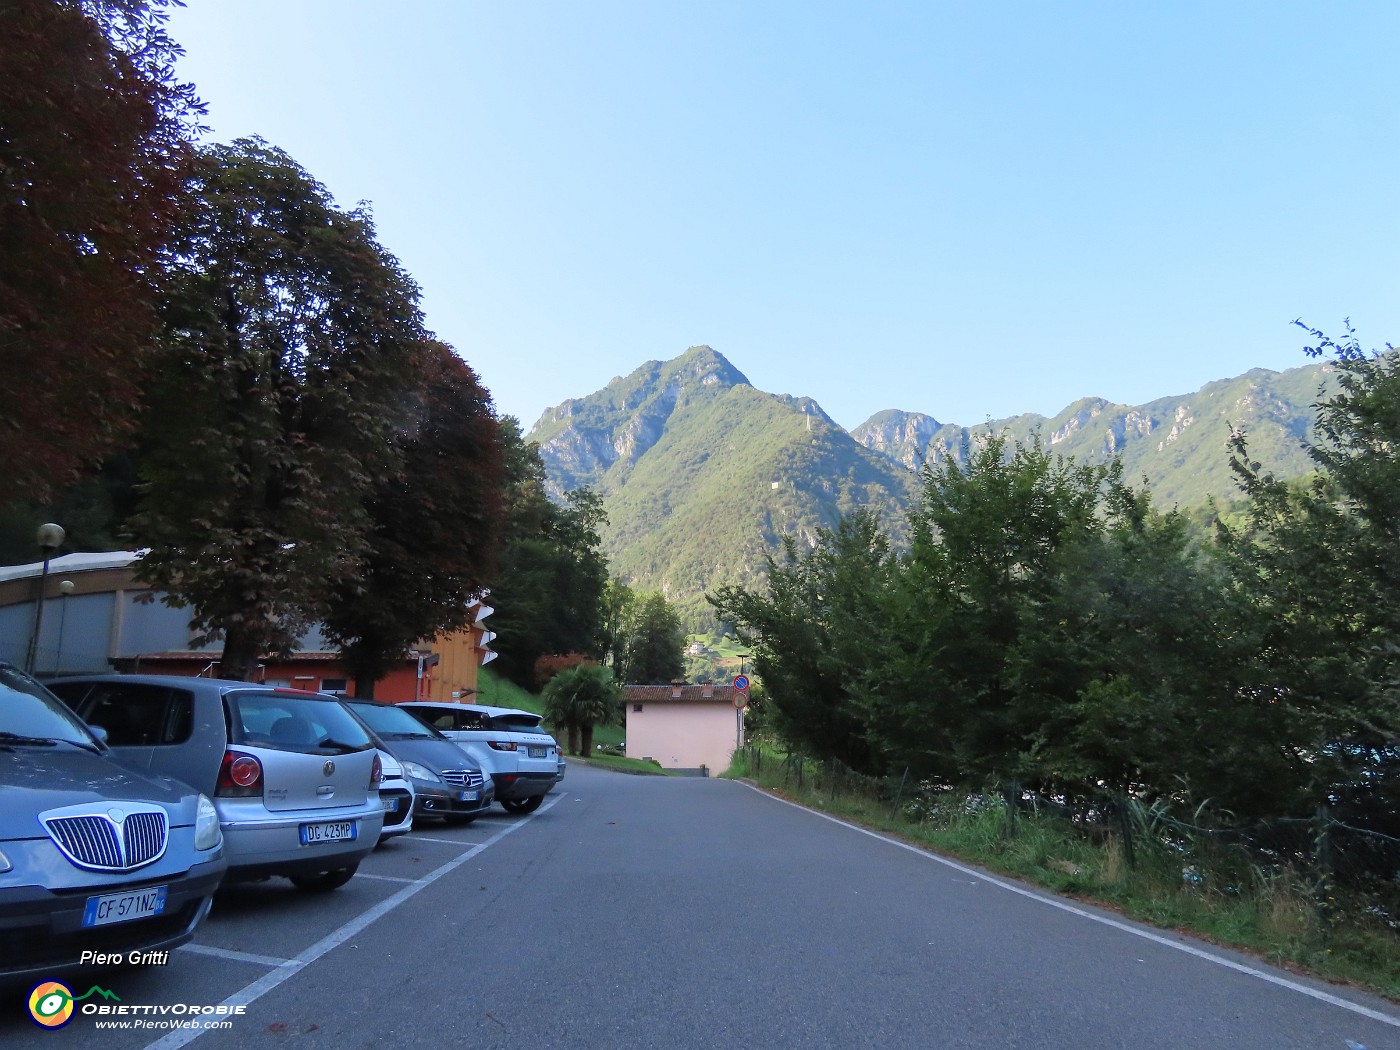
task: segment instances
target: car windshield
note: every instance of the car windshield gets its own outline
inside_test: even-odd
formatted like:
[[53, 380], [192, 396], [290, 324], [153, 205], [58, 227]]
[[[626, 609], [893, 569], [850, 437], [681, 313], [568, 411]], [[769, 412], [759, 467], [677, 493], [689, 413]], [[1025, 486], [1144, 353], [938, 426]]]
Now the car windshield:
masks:
[[0, 664], [0, 746], [52, 746], [54, 742], [63, 742], [91, 750], [97, 749], [93, 739], [76, 715], [43, 687], [12, 666]]
[[233, 743], [284, 750], [336, 754], [364, 750], [374, 745], [363, 727], [333, 697], [260, 690], [237, 690], [225, 695]]
[[439, 739], [440, 734], [403, 709], [385, 704], [365, 702], [348, 702], [348, 706], [379, 735], [387, 739]]

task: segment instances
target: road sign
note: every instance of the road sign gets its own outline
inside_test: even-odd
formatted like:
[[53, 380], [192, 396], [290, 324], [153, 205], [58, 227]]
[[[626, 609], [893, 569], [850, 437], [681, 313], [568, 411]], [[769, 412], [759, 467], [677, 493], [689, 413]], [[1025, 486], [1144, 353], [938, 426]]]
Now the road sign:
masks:
[[742, 674], [734, 677], [732, 685], [738, 690], [745, 692], [749, 689], [749, 680], [747, 676]]

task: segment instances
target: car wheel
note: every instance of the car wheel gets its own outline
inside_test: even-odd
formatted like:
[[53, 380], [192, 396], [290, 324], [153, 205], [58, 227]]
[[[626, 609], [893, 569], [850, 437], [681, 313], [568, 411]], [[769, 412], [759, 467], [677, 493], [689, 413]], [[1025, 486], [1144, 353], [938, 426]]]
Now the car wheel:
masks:
[[458, 826], [465, 826], [471, 824], [476, 818], [476, 814], [465, 815], [463, 814], [447, 814], [442, 817], [447, 825]]
[[309, 892], [328, 892], [343, 886], [354, 876], [358, 867], [358, 863], [345, 867], [310, 875], [297, 875], [289, 876], [291, 882], [299, 889]]
[[543, 796], [533, 796], [528, 798], [516, 800], [502, 800], [501, 804], [507, 812], [521, 815], [530, 813], [539, 808], [543, 801]]

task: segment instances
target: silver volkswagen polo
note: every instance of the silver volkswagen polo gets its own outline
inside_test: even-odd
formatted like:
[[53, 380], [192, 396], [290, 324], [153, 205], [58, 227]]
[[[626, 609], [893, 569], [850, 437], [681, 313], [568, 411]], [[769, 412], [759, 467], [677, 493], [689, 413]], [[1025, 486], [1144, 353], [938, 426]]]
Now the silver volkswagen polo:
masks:
[[333, 696], [227, 680], [108, 674], [59, 679], [45, 683], [90, 725], [103, 728], [112, 751], [127, 765], [175, 777], [212, 796], [218, 813], [231, 880], [284, 875], [302, 889], [331, 890], [347, 882], [379, 839], [385, 813], [378, 792], [382, 766], [370, 736]]

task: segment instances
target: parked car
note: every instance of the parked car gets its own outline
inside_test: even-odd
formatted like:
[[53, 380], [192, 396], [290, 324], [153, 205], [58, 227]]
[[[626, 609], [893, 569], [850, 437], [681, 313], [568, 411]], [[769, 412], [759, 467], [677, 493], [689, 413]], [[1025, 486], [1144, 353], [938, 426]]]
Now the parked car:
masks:
[[105, 674], [58, 679], [48, 685], [88, 723], [104, 729], [111, 749], [126, 765], [182, 779], [213, 798], [225, 840], [230, 880], [284, 876], [306, 890], [331, 890], [352, 878], [362, 858], [377, 845], [385, 814], [377, 792], [383, 768], [369, 733], [332, 696], [236, 681], [182, 677]]
[[209, 797], [169, 777], [142, 775], [119, 765], [110, 749], [57, 698], [14, 666], [0, 662], [0, 895], [0, 980], [7, 982], [76, 968], [97, 953], [110, 955], [169, 949], [189, 941], [227, 869], [217, 814]]
[[540, 806], [546, 794], [562, 780], [564, 755], [554, 738], [541, 728], [541, 716], [524, 710], [430, 701], [406, 701], [399, 704], [458, 744], [489, 773], [494, 783], [496, 799], [509, 812], [519, 814], [532, 812]]
[[489, 808], [494, 798], [494, 787], [479, 768], [475, 768], [465, 751], [438, 731], [397, 706], [369, 700], [347, 698], [343, 701], [346, 707], [367, 726], [380, 748], [390, 752], [402, 765], [413, 786], [415, 811], [418, 817], [439, 817], [450, 823], [467, 824]]
[[379, 843], [412, 830], [413, 825], [415, 790], [412, 783], [406, 777], [402, 766], [398, 759], [376, 740], [382, 771], [378, 794], [384, 811], [384, 823], [379, 836]]

